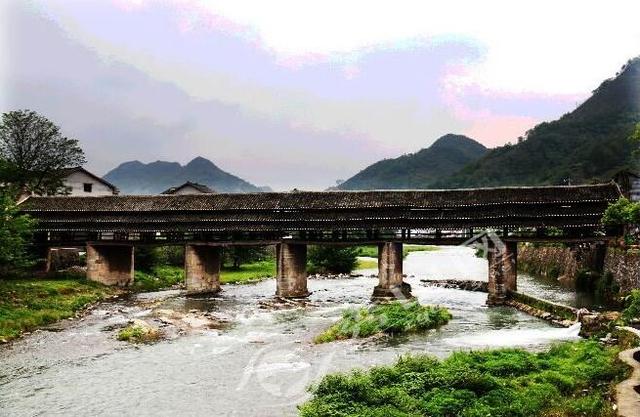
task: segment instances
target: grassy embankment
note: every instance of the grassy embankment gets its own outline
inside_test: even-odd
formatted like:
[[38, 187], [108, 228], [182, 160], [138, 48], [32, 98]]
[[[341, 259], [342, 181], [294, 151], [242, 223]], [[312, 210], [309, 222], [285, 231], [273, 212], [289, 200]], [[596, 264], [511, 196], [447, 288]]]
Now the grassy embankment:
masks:
[[[44, 279], [8, 279], [0, 280], [0, 340], [9, 340], [19, 336], [23, 332], [32, 330], [72, 316], [87, 305], [119, 293], [121, 289], [107, 287], [88, 281], [82, 277], [60, 274], [58, 278]], [[184, 272], [182, 267], [168, 266], [159, 266], [148, 272], [136, 271], [132, 290], [137, 292], [154, 291], [169, 288], [184, 281]], [[221, 283], [235, 283], [250, 282], [275, 276], [275, 260], [268, 260], [244, 265], [237, 269], [223, 268], [221, 275]], [[405, 246], [407, 253], [417, 249]], [[359, 266], [359, 268], [365, 268], [370, 266]], [[377, 252], [378, 248], [370, 247]]]
[[122, 290], [97, 284], [76, 276], [67, 276], [61, 275], [57, 278], [45, 279], [12, 279], [0, 280], [0, 339], [7, 341], [18, 337], [21, 333], [35, 329], [72, 316], [87, 305], [117, 294]]
[[511, 349], [456, 353], [442, 361], [426, 356], [409, 356], [400, 358], [394, 365], [377, 367], [364, 371], [328, 375], [311, 388], [313, 398], [299, 408], [302, 417], [390, 416], [473, 417], [489, 416], [502, 417], [579, 417], [612, 417], [616, 414], [611, 401], [614, 384], [627, 376], [628, 368], [616, 359], [619, 349], [604, 347], [596, 341], [580, 341], [556, 345], [543, 353], [532, 353], [518, 349]]
[[[440, 249], [436, 246], [418, 245], [403, 245], [403, 257], [406, 257], [410, 252], [436, 251]], [[369, 245], [370, 246], [362, 246], [358, 247], [358, 256], [374, 258], [378, 258], [378, 247]]]
[[439, 327], [447, 323], [452, 317], [448, 310], [442, 307], [424, 306], [415, 301], [407, 302], [396, 301], [391, 303], [377, 305], [369, 308], [351, 309], [346, 310], [340, 320], [315, 338], [314, 343], [323, 343], [352, 338], [364, 338], [383, 333], [390, 335], [423, 331]]

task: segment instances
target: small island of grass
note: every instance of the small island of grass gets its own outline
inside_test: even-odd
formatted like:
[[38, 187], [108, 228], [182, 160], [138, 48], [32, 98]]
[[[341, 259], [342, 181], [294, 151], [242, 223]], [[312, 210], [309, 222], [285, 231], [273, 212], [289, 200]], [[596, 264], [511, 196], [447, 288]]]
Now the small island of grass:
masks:
[[117, 335], [117, 340], [133, 343], [150, 343], [159, 340], [162, 334], [155, 328], [150, 326], [143, 322], [135, 322], [127, 326], [119, 331]]
[[396, 301], [395, 302], [377, 305], [370, 308], [350, 309], [345, 311], [341, 319], [314, 339], [314, 343], [323, 343], [352, 338], [364, 338], [383, 333], [392, 335], [422, 331], [439, 327], [447, 323], [452, 317], [447, 309], [437, 306], [424, 306], [415, 301], [404, 302]]

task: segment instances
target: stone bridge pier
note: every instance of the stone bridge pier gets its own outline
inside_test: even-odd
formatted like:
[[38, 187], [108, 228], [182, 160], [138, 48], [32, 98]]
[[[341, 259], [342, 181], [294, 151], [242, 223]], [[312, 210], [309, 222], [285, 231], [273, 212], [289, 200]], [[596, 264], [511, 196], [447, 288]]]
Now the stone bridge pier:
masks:
[[276, 278], [276, 295], [280, 297], [289, 298], [303, 298], [311, 295], [307, 288], [307, 272], [306, 268], [307, 258], [307, 245], [301, 244], [281, 243], [276, 246], [277, 275]]
[[87, 244], [87, 279], [107, 285], [127, 286], [133, 283], [134, 277], [134, 247], [130, 245], [102, 244]]
[[402, 243], [392, 242], [386, 242], [378, 245], [378, 270], [379, 284], [374, 289], [372, 298], [376, 300], [411, 298], [411, 286], [403, 281], [403, 248]]
[[517, 291], [517, 242], [505, 242], [498, 244], [490, 244], [487, 252], [488, 268], [489, 272], [488, 277], [488, 297], [487, 304], [495, 306], [504, 304], [507, 298], [509, 291]]
[[222, 247], [218, 246], [189, 244], [185, 246], [185, 279], [187, 294], [194, 294], [215, 293], [221, 291], [220, 282], [220, 273], [222, 261]]

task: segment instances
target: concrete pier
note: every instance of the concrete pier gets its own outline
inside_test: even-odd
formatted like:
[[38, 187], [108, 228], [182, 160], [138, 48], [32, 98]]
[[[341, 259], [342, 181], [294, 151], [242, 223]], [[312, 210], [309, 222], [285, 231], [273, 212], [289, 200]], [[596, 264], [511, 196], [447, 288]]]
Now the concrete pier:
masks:
[[507, 298], [508, 292], [517, 290], [517, 242], [507, 242], [497, 245], [491, 244], [487, 253], [488, 267], [488, 288], [489, 292], [487, 305], [503, 305]]
[[221, 291], [220, 282], [220, 273], [222, 261], [222, 249], [220, 246], [200, 245], [185, 245], [185, 278], [187, 293], [192, 294], [215, 293]]
[[402, 243], [392, 242], [387, 242], [378, 245], [378, 269], [379, 285], [374, 288], [373, 299], [394, 299], [411, 298], [411, 286], [403, 281], [403, 252]]
[[276, 282], [277, 284], [276, 295], [285, 298], [302, 298], [306, 297], [310, 294], [307, 288], [307, 273], [306, 269], [307, 253], [307, 246], [303, 244], [293, 244], [283, 243], [276, 246], [277, 273]]
[[134, 277], [134, 247], [129, 245], [87, 244], [87, 279], [111, 286], [127, 286], [133, 283]]

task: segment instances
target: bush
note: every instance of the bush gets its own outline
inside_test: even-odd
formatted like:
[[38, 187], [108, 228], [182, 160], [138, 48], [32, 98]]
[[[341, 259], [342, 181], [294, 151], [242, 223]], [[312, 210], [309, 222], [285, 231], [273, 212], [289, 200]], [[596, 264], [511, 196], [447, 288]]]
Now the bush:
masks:
[[336, 274], [341, 273], [347, 274], [352, 272], [356, 268], [359, 251], [357, 247], [316, 246], [310, 246], [308, 256], [308, 269], [310, 273], [318, 273], [323, 274], [328, 273], [332, 273]]
[[622, 319], [625, 324], [630, 324], [634, 320], [640, 320], [640, 290], [634, 290], [625, 298], [625, 308], [622, 313]]
[[423, 306], [414, 301], [408, 302], [395, 301], [391, 303], [378, 305], [370, 308], [350, 309], [345, 311], [341, 319], [314, 339], [315, 343], [322, 343], [351, 338], [365, 338], [376, 334], [383, 333], [392, 335], [397, 334], [420, 331], [436, 328], [447, 323], [453, 316], [443, 307]]
[[0, 276], [7, 274], [9, 271], [22, 268], [27, 266], [31, 263], [27, 253], [27, 242], [31, 235], [34, 222], [29, 216], [19, 214], [18, 209], [11, 194], [5, 190], [0, 189]]
[[630, 224], [636, 224], [640, 223], [640, 203], [632, 203], [626, 197], [622, 197], [615, 203], [610, 204], [606, 210], [602, 220], [603, 224], [612, 226]]
[[133, 286], [136, 291], [155, 291], [172, 287], [172, 286], [183, 283], [185, 279], [184, 269], [180, 267], [168, 266], [157, 266], [151, 268], [151, 270], [146, 272], [138, 270], [135, 271], [134, 282]]
[[223, 262], [226, 265], [230, 265], [232, 269], [239, 270], [242, 265], [256, 263], [271, 259], [275, 259], [273, 249], [265, 246], [233, 246], [224, 249]]
[[466, 417], [495, 416], [506, 417], [581, 416], [596, 417], [613, 416], [610, 393], [615, 383], [626, 377], [626, 367], [616, 360], [618, 349], [604, 347], [594, 341], [580, 341], [557, 345], [546, 352], [532, 353], [519, 349], [510, 349], [476, 352], [459, 352], [442, 361], [426, 356], [403, 356], [392, 366], [375, 367], [366, 372], [360, 371], [327, 375], [316, 385], [311, 387], [312, 399], [299, 408], [302, 417], [393, 416]]

